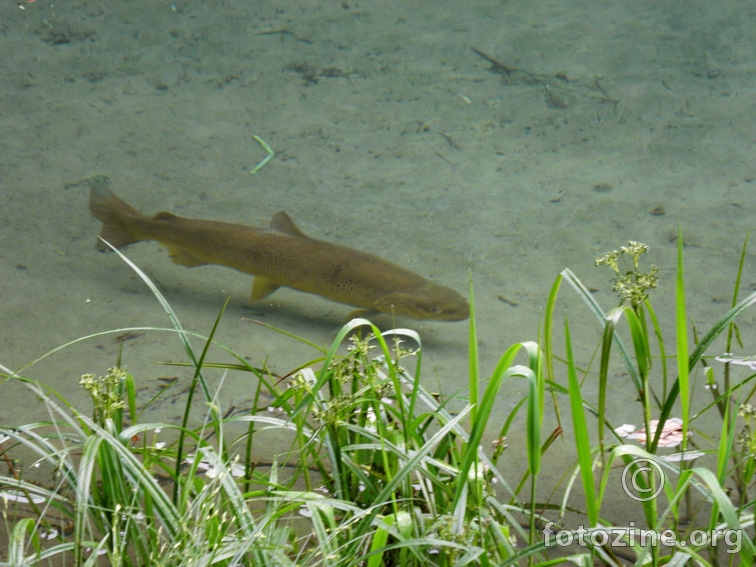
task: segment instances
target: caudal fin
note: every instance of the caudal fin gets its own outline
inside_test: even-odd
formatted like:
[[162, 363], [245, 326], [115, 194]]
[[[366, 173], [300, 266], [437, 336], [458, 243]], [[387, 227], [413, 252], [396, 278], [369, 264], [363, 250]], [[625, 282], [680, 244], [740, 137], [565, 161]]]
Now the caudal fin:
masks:
[[[143, 215], [112, 193], [108, 188], [108, 178], [104, 176], [98, 176], [93, 179], [90, 190], [90, 200], [89, 204], [90, 210], [94, 217], [103, 222], [103, 226], [99, 236], [117, 248], [121, 248], [144, 239], [136, 229], [135, 222]], [[96, 246], [98, 250], [105, 251], [110, 249], [99, 239]]]

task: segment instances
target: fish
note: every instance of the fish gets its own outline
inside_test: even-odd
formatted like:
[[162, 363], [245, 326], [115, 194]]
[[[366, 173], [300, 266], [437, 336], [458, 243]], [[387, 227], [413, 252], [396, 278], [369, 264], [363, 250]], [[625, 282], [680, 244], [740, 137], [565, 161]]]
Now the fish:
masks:
[[159, 212], [152, 216], [141, 213], [116, 196], [109, 188], [107, 176], [95, 176], [90, 186], [89, 208], [92, 215], [103, 223], [97, 248], [103, 252], [110, 249], [102, 240], [119, 249], [140, 241], [156, 241], [166, 247], [173, 262], [189, 268], [211, 264], [225, 266], [254, 276], [250, 302], [263, 300], [282, 286], [320, 296], [358, 309], [350, 313], [349, 318], [381, 313], [421, 320], [460, 321], [469, 318], [469, 303], [457, 292], [372, 254], [305, 235], [283, 210], [274, 214], [269, 226], [263, 229], [241, 224], [179, 217], [169, 212]]

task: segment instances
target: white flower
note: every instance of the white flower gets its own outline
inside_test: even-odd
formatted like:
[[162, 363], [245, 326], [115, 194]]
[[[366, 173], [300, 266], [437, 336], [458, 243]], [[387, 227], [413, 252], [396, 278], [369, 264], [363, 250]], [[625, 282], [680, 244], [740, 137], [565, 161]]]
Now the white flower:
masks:
[[312, 512], [306, 505], [302, 505], [299, 510], [298, 513], [302, 516], [308, 518], [312, 517]]
[[730, 353], [725, 353], [724, 355], [719, 357], [715, 357], [716, 361], [724, 363], [729, 363], [735, 365], [740, 365], [748, 367], [751, 370], [756, 370], [756, 359], [752, 356], [739, 357], [735, 357]]
[[663, 460], [670, 462], [676, 462], [692, 460], [696, 459], [704, 455], [705, 453], [701, 451], [686, 451], [667, 455], [660, 457]]
[[631, 424], [624, 424], [614, 430], [617, 435], [623, 438], [625, 438], [636, 430], [636, 426]]

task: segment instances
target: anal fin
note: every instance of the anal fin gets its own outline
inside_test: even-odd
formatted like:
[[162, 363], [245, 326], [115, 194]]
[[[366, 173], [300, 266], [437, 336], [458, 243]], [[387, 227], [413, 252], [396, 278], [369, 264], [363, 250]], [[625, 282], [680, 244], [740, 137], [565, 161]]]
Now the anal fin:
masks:
[[174, 263], [189, 267], [194, 267], [208, 264], [207, 262], [198, 258], [187, 251], [183, 249], [169, 246], [168, 249], [171, 259]]
[[250, 297], [250, 301], [254, 302], [264, 298], [276, 291], [280, 286], [263, 277], [258, 276], [254, 278]]

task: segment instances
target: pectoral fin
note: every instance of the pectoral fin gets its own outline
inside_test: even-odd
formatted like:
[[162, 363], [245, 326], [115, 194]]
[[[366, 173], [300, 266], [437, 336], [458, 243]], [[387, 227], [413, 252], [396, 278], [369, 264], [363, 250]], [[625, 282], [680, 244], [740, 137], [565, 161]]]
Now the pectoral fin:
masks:
[[251, 303], [264, 298], [276, 291], [280, 286], [260, 276], [254, 278], [250, 299]]
[[183, 249], [167, 246], [172, 262], [188, 267], [194, 267], [208, 264], [207, 262], [200, 259]]

